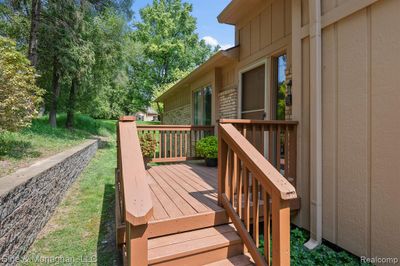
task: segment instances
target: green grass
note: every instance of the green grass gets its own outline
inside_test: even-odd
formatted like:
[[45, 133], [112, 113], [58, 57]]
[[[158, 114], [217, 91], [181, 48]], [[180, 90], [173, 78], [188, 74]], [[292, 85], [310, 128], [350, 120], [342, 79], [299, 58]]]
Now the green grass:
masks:
[[69, 130], [64, 127], [66, 116], [62, 114], [57, 117], [58, 127], [54, 128], [50, 127], [47, 116], [39, 118], [34, 120], [31, 127], [22, 130], [18, 132], [6, 132], [0, 133], [0, 177], [8, 174], [21, 167], [25, 167], [29, 165], [40, 158], [44, 158], [76, 145], [93, 136], [109, 136], [115, 133], [115, 121], [109, 120], [96, 120], [88, 116], [77, 114], [74, 120], [74, 130]]
[[30, 262], [21, 265], [38, 265], [34, 260], [38, 258], [53, 258], [59, 256], [66, 258], [74, 259], [74, 262], [69, 265], [87, 265], [87, 263], [82, 262], [80, 258], [95, 258], [98, 265], [117, 265], [117, 251], [115, 250], [114, 219], [114, 170], [116, 163], [116, 150], [114, 145], [107, 145], [108, 148], [100, 149], [76, 182], [68, 192], [61, 203], [56, 210], [51, 219], [35, 241], [26, 255]]
[[[363, 265], [370, 265], [368, 264], [362, 264], [358, 258], [349, 253], [345, 251], [336, 251], [329, 247], [323, 244], [317, 248], [311, 251], [307, 250], [303, 245], [309, 240], [309, 233], [305, 230], [294, 227], [291, 231], [291, 265], [298, 266], [306, 265], [309, 266], [327, 266], [346, 265], [350, 266]], [[264, 245], [263, 236], [260, 236], [260, 246], [259, 250], [264, 256]]]

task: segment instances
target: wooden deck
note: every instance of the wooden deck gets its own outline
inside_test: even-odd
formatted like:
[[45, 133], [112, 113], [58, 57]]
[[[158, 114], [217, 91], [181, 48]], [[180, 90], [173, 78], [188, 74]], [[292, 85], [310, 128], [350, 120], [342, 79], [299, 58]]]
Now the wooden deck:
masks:
[[[275, 265], [290, 265], [290, 211], [299, 207], [295, 188], [289, 182], [295, 182], [296, 156], [295, 149], [296, 123], [269, 121], [249, 121], [245, 120], [225, 121], [221, 120], [218, 129], [218, 168], [205, 167], [203, 161], [186, 161], [194, 157], [186, 155], [183, 151], [192, 150], [192, 144], [186, 144], [181, 131], [195, 141], [207, 134], [198, 132], [199, 128], [193, 126], [145, 128], [137, 129], [134, 118], [130, 117], [122, 117], [118, 123], [117, 137], [116, 200], [116, 242], [122, 253], [125, 265], [141, 266], [146, 265], [270, 265], [271, 253]], [[165, 138], [159, 138], [158, 145], [164, 147], [164, 152], [158, 153], [155, 161], [164, 163], [145, 169], [139, 139], [140, 134], [151, 134]], [[269, 138], [269, 156], [271, 162], [266, 159], [261, 151], [266, 151], [262, 142], [267, 130]], [[260, 236], [263, 232], [264, 242], [264, 254], [270, 254], [264, 257], [259, 251]], [[284, 164], [282, 168], [281, 139], [284, 143]], [[278, 244], [270, 246], [271, 237], [273, 242]]]
[[194, 161], [190, 162], [173, 164], [167, 164], [154, 166], [147, 170], [147, 176], [152, 197], [153, 203], [153, 215], [149, 222], [150, 234], [152, 237], [175, 233], [222, 224], [226, 224], [229, 220], [224, 209], [217, 204], [217, 168], [212, 168], [204, 166], [202, 161]]

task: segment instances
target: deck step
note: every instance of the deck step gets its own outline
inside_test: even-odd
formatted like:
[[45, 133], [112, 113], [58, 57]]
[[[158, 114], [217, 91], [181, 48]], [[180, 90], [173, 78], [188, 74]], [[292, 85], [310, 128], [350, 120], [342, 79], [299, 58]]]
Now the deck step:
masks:
[[233, 225], [223, 225], [219, 226], [213, 227], [166, 236], [149, 239], [148, 249], [149, 265], [203, 265], [216, 262], [243, 254], [243, 246], [242, 241]]
[[225, 259], [215, 262], [205, 265], [207, 266], [245, 266], [256, 265], [249, 254], [243, 254], [245, 255], [240, 255]]

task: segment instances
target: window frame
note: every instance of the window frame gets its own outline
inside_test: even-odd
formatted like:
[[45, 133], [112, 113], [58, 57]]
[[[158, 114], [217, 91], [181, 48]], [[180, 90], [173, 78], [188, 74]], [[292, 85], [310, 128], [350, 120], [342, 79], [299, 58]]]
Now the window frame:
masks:
[[[193, 125], [204, 126], [209, 126], [207, 125], [205, 123], [204, 117], [205, 111], [205, 90], [209, 88], [211, 92], [210, 107], [211, 105], [210, 118], [210, 125], [214, 124], [213, 123], [213, 106], [214, 92], [213, 88], [211, 84], [207, 84], [209, 85], [202, 86], [194, 90], [192, 90], [192, 123]], [[200, 101], [200, 109], [198, 120], [201, 122], [197, 124], [195, 123], [196, 117], [195, 98], [196, 93], [200, 92], [199, 91], [201, 92]]]

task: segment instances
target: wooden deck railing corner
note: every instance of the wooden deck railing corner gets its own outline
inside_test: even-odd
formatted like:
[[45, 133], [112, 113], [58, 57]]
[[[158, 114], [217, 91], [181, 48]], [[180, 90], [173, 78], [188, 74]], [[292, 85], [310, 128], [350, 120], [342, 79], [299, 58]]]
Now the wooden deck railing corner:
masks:
[[[145, 168], [135, 121], [135, 117], [123, 117], [118, 121], [117, 128], [117, 149], [116, 192], [118, 195], [118, 205], [120, 210], [121, 220], [125, 222], [125, 239], [128, 265], [147, 265], [148, 244], [147, 229], [149, 221], [153, 213], [153, 208], [150, 190], [146, 177], [146, 172]], [[117, 233], [117, 243], [121, 241], [121, 236]]]

